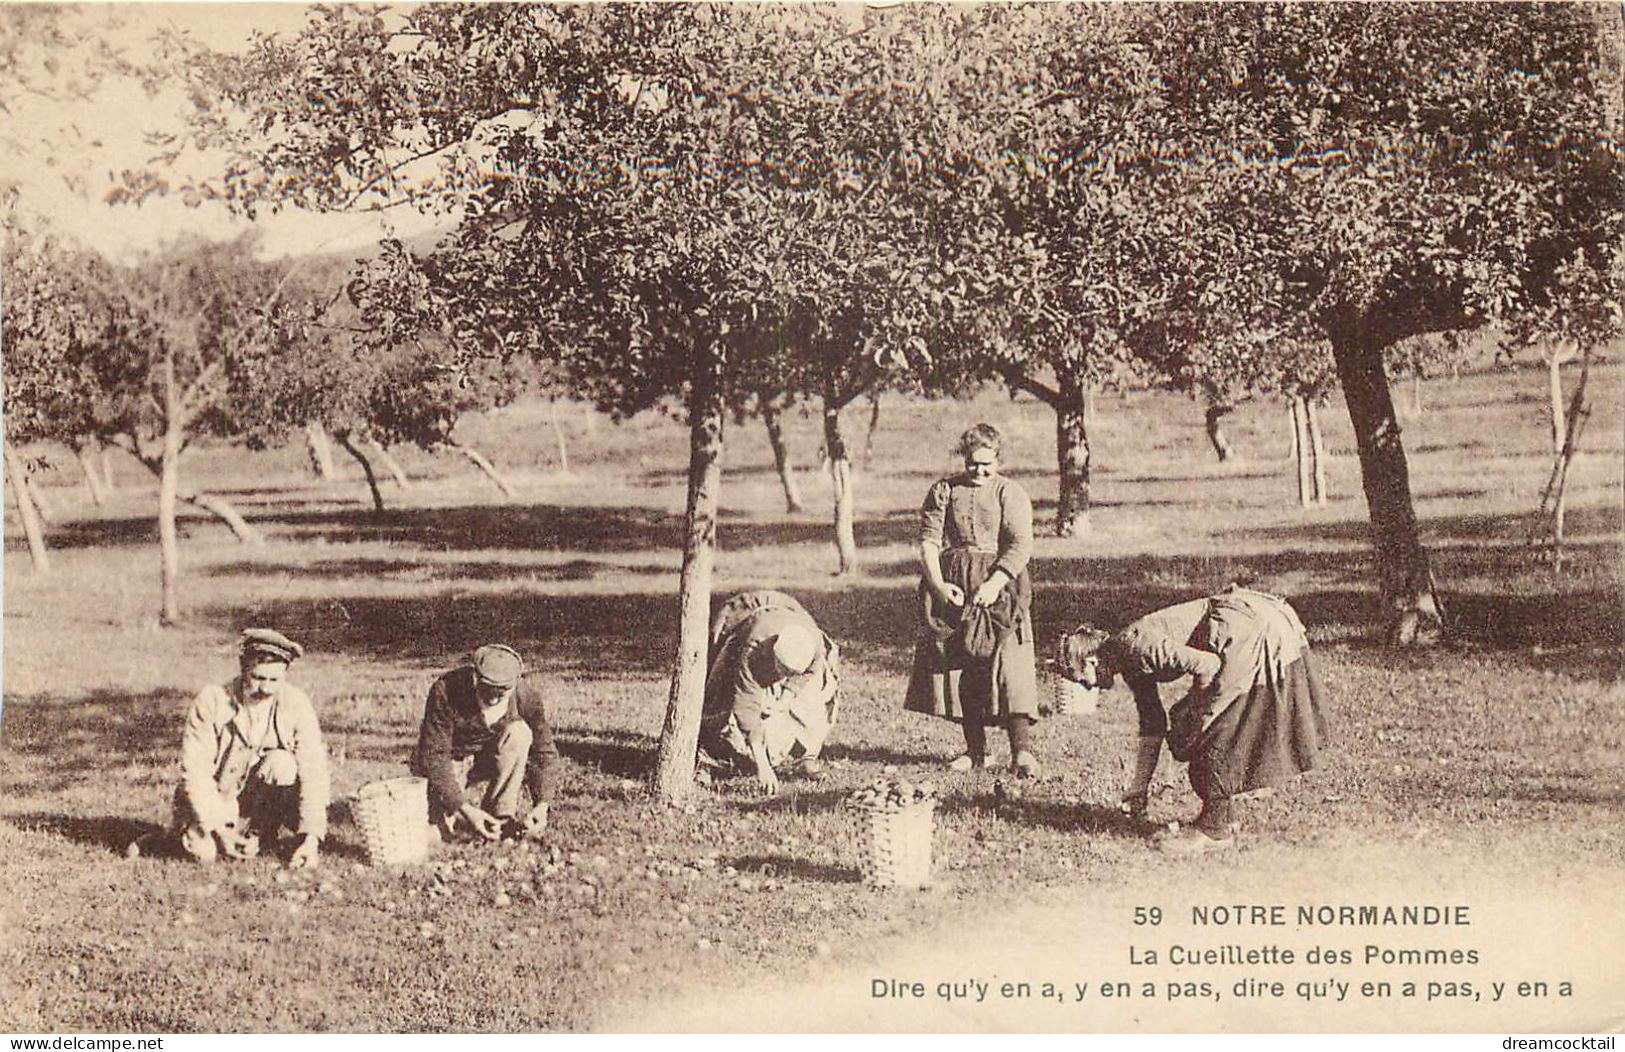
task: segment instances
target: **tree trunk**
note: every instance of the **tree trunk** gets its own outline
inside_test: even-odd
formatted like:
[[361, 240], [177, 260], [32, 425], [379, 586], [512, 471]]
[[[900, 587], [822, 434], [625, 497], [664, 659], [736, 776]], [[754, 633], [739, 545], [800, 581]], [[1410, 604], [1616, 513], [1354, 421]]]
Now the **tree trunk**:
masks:
[[1424, 413], [1424, 406], [1422, 394], [1422, 377], [1420, 371], [1411, 373], [1411, 409], [1413, 417], [1419, 418]]
[[866, 471], [870, 468], [872, 461], [872, 454], [881, 414], [881, 393], [873, 390], [870, 394], [870, 411], [862, 462]]
[[1063, 370], [1057, 369], [1057, 400], [1054, 406], [1057, 429], [1058, 497], [1055, 530], [1058, 537], [1070, 537], [1088, 533], [1091, 504], [1091, 452], [1088, 438], [1089, 392], [1080, 370]]
[[664, 801], [679, 801], [692, 791], [708, 661], [710, 609], [723, 443], [724, 407], [721, 388], [722, 353], [719, 348], [704, 355], [696, 349], [689, 395], [690, 457], [684, 548], [679, 597], [680, 609], [679, 642], [660, 741], [655, 779], [655, 790]]
[[105, 502], [105, 491], [101, 480], [98, 475], [98, 459], [95, 448], [87, 442], [77, 449], [77, 456], [82, 472], [85, 487], [96, 507], [101, 508]]
[[1408, 465], [1383, 363], [1382, 347], [1367, 342], [1362, 319], [1331, 332], [1333, 353], [1359, 450], [1363, 486], [1367, 500], [1379, 590], [1383, 604], [1384, 634], [1388, 642], [1403, 645], [1436, 642], [1443, 623], [1426, 550], [1421, 543], [1409, 484]]
[[1312, 479], [1310, 467], [1311, 448], [1308, 437], [1306, 398], [1294, 397], [1292, 404], [1292, 414], [1294, 433], [1294, 443], [1298, 501], [1301, 507], [1309, 507], [1312, 502]]
[[1291, 438], [1287, 459], [1296, 465], [1301, 454], [1301, 437], [1298, 416], [1297, 398], [1288, 399], [1287, 411], [1289, 430]]
[[4, 461], [7, 480], [10, 484], [22, 523], [30, 554], [33, 572], [44, 574], [50, 571], [50, 561], [44, 538], [44, 532], [41, 520], [30, 493], [23, 481], [26, 477], [26, 468], [7, 437], [4, 443]]
[[1566, 463], [1559, 481], [1552, 512], [1552, 535], [1553, 569], [1556, 576], [1561, 577], [1564, 569], [1564, 539], [1566, 512], [1566, 487], [1567, 465]]
[[1564, 356], [1554, 346], [1547, 357], [1549, 408], [1553, 454], [1561, 454], [1563, 450], [1567, 431], [1561, 373]]
[[1205, 409], [1205, 425], [1207, 436], [1215, 451], [1220, 464], [1228, 462], [1235, 456], [1234, 448], [1221, 427], [1222, 419], [1234, 411], [1234, 406], [1220, 402], [1210, 402]]
[[454, 441], [446, 443], [449, 447], [460, 453], [474, 463], [486, 477], [492, 481], [506, 500], [514, 499], [516, 494], [511, 485], [488, 459], [476, 449]]
[[[239, 541], [246, 544], [259, 545], [264, 543], [264, 536], [243, 518], [232, 503], [224, 497], [204, 492], [181, 491], [178, 479], [178, 464], [180, 453], [180, 436], [175, 437], [176, 478], [173, 482], [174, 489], [172, 500], [177, 505], [182, 502], [191, 504], [215, 516], [228, 526]], [[158, 477], [160, 485], [160, 504], [163, 499], [164, 475], [166, 469], [164, 457], [168, 455], [168, 438], [166, 434], [164, 452], [155, 461], [141, 456], [140, 462]]]
[[385, 510], [377, 480], [372, 466], [369, 460], [355, 444], [349, 432], [339, 432], [337, 437], [341, 445], [361, 466], [371, 494], [375, 513], [381, 513]]
[[311, 421], [306, 424], [304, 429], [307, 453], [312, 469], [320, 480], [332, 480], [338, 477], [327, 432], [320, 422]]
[[1551, 524], [1554, 573], [1559, 577], [1563, 574], [1567, 476], [1578, 450], [1580, 433], [1589, 415], [1589, 409], [1586, 404], [1586, 390], [1589, 372], [1590, 356], [1588, 351], [1583, 361], [1579, 381], [1567, 411], [1564, 435], [1548, 490], [1552, 497]]
[[104, 492], [109, 498], [115, 495], [118, 489], [113, 467], [113, 449], [104, 445], [101, 451], [101, 475]]
[[854, 483], [849, 453], [840, 430], [840, 407], [826, 394], [824, 404], [824, 437], [833, 489], [833, 521], [838, 560], [837, 576], [847, 576], [857, 573], [859, 568], [854, 528]]
[[778, 475], [784, 494], [787, 512], [795, 513], [803, 510], [799, 487], [784, 436], [779, 412], [776, 407], [763, 403], [761, 410], [762, 418], [767, 431]]
[[22, 487], [28, 490], [30, 497], [37, 512], [43, 522], [47, 524], [55, 524], [59, 518], [53, 503], [43, 492], [43, 488], [37, 482], [33, 473], [29, 471], [22, 479]]
[[196, 506], [214, 515], [226, 524], [239, 541], [256, 546], [264, 543], [264, 536], [245, 520], [230, 501], [223, 497], [207, 493], [187, 493], [179, 495], [180, 499]]
[[1326, 505], [1328, 497], [1326, 479], [1326, 456], [1322, 432], [1319, 421], [1317, 402], [1313, 399], [1306, 399], [1304, 404], [1308, 435], [1313, 466], [1312, 475], [1314, 504]]
[[410, 481], [403, 468], [382, 443], [374, 439], [367, 439], [367, 446], [390, 474], [398, 487], [404, 490], [410, 488]]
[[179, 463], [181, 451], [181, 437], [178, 426], [172, 423], [165, 430], [159, 470], [158, 520], [161, 554], [161, 603], [160, 622], [165, 625], [174, 625], [180, 622], [180, 606], [178, 596], [179, 557], [177, 525], [176, 521], [179, 480]]
[[571, 474], [565, 433], [559, 417], [556, 398], [549, 399], [551, 425], [555, 437], [559, 464], [558, 473], [559, 477], [567, 477]]

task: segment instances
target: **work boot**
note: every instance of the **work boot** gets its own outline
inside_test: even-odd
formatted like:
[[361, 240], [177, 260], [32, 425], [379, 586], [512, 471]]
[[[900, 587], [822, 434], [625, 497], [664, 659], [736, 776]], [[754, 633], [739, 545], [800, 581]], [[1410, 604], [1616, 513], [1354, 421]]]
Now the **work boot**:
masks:
[[213, 834], [204, 830], [200, 825], [191, 825], [182, 831], [179, 838], [180, 847], [187, 856], [197, 863], [206, 865], [214, 862], [218, 856], [218, 848]]
[[1143, 818], [1148, 808], [1148, 792], [1144, 791], [1129, 792], [1121, 798], [1118, 804], [1119, 811], [1128, 817], [1136, 819]]
[[1230, 848], [1235, 842], [1232, 836], [1215, 837], [1195, 827], [1182, 827], [1179, 831], [1162, 835], [1156, 839], [1155, 845], [1159, 851], [1170, 855], [1192, 857]]
[[125, 857], [132, 859], [143, 857], [159, 857], [174, 854], [179, 845], [177, 840], [166, 832], [151, 831], [138, 835], [126, 848]]

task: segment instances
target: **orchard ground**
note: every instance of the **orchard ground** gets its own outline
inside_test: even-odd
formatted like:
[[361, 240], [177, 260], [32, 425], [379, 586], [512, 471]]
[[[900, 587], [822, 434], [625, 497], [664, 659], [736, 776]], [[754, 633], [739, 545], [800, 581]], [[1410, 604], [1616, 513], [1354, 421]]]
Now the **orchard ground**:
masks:
[[[913, 645], [914, 512], [963, 426], [986, 418], [1008, 433], [1007, 470], [1032, 492], [1042, 520], [1054, 512], [1053, 417], [1043, 406], [987, 394], [968, 404], [888, 398], [857, 496], [864, 574], [835, 580], [826, 482], [812, 467], [820, 421], [796, 417], [790, 432], [809, 511], [788, 515], [759, 423], [729, 429], [717, 592], [769, 585], [795, 593], [844, 647], [844, 706], [823, 783], [788, 780], [780, 798], [757, 798], [743, 778], [669, 809], [644, 794], [674, 651], [687, 435], [674, 420], [648, 416], [620, 426], [566, 413], [572, 477], [557, 474], [546, 406], [523, 405], [466, 422], [458, 434], [497, 459], [521, 491], [508, 505], [461, 459], [403, 455], [417, 482], [374, 517], [362, 481], [312, 482], [300, 451], [201, 450], [186, 465], [193, 482], [230, 495], [270, 539], [251, 549], [203, 517], [185, 523], [182, 628], [159, 630], [153, 486], [122, 460], [118, 495], [99, 511], [82, 497], [65, 455], [53, 480], [55, 573], [35, 578], [15, 530], [7, 536], [0, 778], [0, 1028], [12, 1031], [523, 1031], [601, 1027], [1199, 1027], [1215, 1018], [1148, 1003], [1129, 1015], [1091, 1009], [873, 1015], [871, 975], [952, 980], [1066, 959], [1072, 981], [1121, 971], [1133, 903], [1184, 911], [1201, 896], [1319, 902], [1345, 895], [1478, 898], [1484, 940], [1541, 891], [1569, 896], [1539, 922], [1556, 935], [1612, 939], [1615, 979], [1625, 852], [1621, 580], [1621, 366], [1594, 371], [1594, 412], [1570, 486], [1568, 560], [1561, 578], [1526, 543], [1551, 463], [1541, 371], [1496, 372], [1426, 382], [1420, 415], [1399, 392], [1416, 504], [1454, 631], [1439, 648], [1394, 652], [1367, 641], [1374, 603], [1357, 458], [1340, 404], [1326, 413], [1331, 503], [1299, 510], [1284, 407], [1248, 402], [1225, 423], [1244, 461], [1218, 465], [1204, 438], [1199, 406], [1170, 394], [1100, 398], [1094, 427], [1096, 511], [1087, 537], [1039, 537], [1033, 567], [1041, 650], [1082, 619], [1112, 624], [1240, 578], [1290, 597], [1308, 624], [1329, 694], [1333, 746], [1320, 770], [1247, 809], [1241, 846], [1201, 860], [1167, 859], [1148, 847], [1155, 828], [1196, 810], [1182, 771], [1165, 762], [1147, 822], [1122, 819], [1112, 808], [1134, 732], [1132, 703], [1119, 687], [1092, 717], [1055, 717], [1039, 727], [1045, 774], [1016, 797], [994, 791], [999, 771], [952, 776], [938, 767], [959, 745], [956, 728], [899, 709]], [[166, 822], [184, 707], [199, 685], [232, 674], [234, 633], [250, 624], [280, 627], [309, 648], [291, 677], [315, 696], [334, 763], [334, 823], [320, 870], [288, 874], [270, 859], [208, 868], [123, 855], [126, 843]], [[366, 868], [346, 800], [365, 782], [402, 773], [428, 683], [477, 644], [510, 641], [535, 662], [568, 767], [548, 843], [538, 851], [451, 846], [431, 864], [395, 872]], [[942, 789], [933, 889], [882, 893], [858, 883], [857, 821], [841, 800], [889, 767]], [[1455, 1017], [1417, 1006], [1365, 1018], [1359, 1029], [1444, 1027]], [[1281, 1010], [1227, 1024], [1264, 1030], [1342, 1018]], [[1524, 1023], [1588, 1029], [1554, 1001]], [[863, 450], [861, 403], [846, 415], [852, 448]]]

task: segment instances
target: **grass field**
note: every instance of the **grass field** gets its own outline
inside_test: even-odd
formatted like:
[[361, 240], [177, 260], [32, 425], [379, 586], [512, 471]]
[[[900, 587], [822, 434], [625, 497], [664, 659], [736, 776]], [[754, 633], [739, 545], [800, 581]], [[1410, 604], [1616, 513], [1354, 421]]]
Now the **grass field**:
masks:
[[[830, 778], [764, 800], [732, 782], [678, 810], [654, 805], [640, 789], [662, 716], [673, 649], [686, 439], [676, 422], [655, 416], [616, 427], [575, 408], [566, 414], [573, 477], [557, 474], [545, 406], [521, 406], [465, 423], [460, 433], [507, 468], [522, 497], [507, 505], [465, 462], [404, 455], [417, 483], [374, 517], [361, 480], [313, 482], [298, 451], [201, 451], [186, 467], [194, 481], [229, 494], [270, 537], [264, 548], [242, 547], [211, 520], [188, 519], [183, 543], [185, 627], [160, 631], [152, 486], [124, 461], [114, 503], [93, 509], [66, 468], [53, 481], [55, 574], [38, 579], [8, 522], [0, 776], [0, 1029], [15, 1031], [579, 1030], [624, 1019], [627, 1004], [665, 1004], [827, 962], [836, 968], [921, 931], [986, 924], [988, 908], [1111, 895], [1207, 867], [1221, 880], [1260, 862], [1298, 876], [1416, 850], [1451, 868], [1562, 856], [1571, 872], [1619, 876], [1625, 867], [1620, 474], [1625, 372], [1611, 364], [1593, 376], [1596, 408], [1570, 488], [1569, 560], [1561, 579], [1525, 544], [1550, 464], [1540, 372], [1478, 374], [1424, 385], [1425, 412], [1401, 408], [1418, 507], [1453, 631], [1440, 648], [1396, 653], [1366, 642], [1374, 605], [1357, 460], [1340, 405], [1327, 412], [1331, 503], [1298, 509], [1281, 406], [1248, 403], [1226, 425], [1245, 460], [1220, 466], [1206, 445], [1197, 405], [1162, 393], [1102, 399], [1095, 424], [1094, 528], [1082, 539], [1039, 538], [1033, 566], [1041, 650], [1080, 619], [1115, 624], [1238, 578], [1289, 596], [1309, 626], [1331, 696], [1333, 747], [1323, 768], [1248, 811], [1242, 850], [1196, 863], [1166, 859], [1148, 849], [1151, 831], [1196, 809], [1181, 772], [1165, 763], [1147, 823], [1119, 818], [1111, 807], [1134, 732], [1132, 704], [1119, 688], [1094, 716], [1046, 720], [1037, 738], [1047, 775], [1016, 800], [994, 794], [995, 772], [935, 777], [944, 790], [933, 890], [884, 894], [858, 884], [854, 818], [839, 802], [890, 766], [919, 777], [958, 750], [956, 728], [900, 711], [911, 648], [914, 512], [961, 428], [985, 418], [1007, 431], [1006, 470], [1030, 489], [1042, 518], [1054, 513], [1053, 418], [1044, 407], [988, 393], [971, 404], [888, 400], [858, 495], [862, 577], [833, 579], [826, 482], [810, 469], [819, 421], [800, 417], [790, 430], [810, 511], [787, 516], [760, 425], [733, 428], [726, 463], [718, 591], [770, 585], [794, 592], [842, 645], [849, 665]], [[166, 821], [185, 704], [202, 683], [232, 674], [234, 634], [246, 625], [275, 625], [309, 648], [291, 676], [315, 697], [335, 766], [334, 827], [319, 871], [287, 874], [269, 860], [203, 869], [161, 859], [125, 860], [124, 845]], [[481, 642], [510, 641], [538, 667], [568, 770], [549, 841], [542, 849], [450, 847], [431, 865], [397, 873], [366, 869], [345, 799], [364, 782], [401, 772], [431, 678]], [[860, 405], [848, 425], [862, 448]]]

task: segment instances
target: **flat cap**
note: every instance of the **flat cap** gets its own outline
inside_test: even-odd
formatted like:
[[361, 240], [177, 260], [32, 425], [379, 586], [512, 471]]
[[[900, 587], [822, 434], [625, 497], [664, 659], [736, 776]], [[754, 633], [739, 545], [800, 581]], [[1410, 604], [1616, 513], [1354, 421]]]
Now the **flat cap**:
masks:
[[240, 644], [240, 656], [242, 660], [268, 660], [289, 663], [303, 655], [303, 647], [275, 630], [262, 628], [250, 628], [242, 632]]
[[821, 641], [815, 632], [805, 627], [789, 625], [774, 639], [773, 648], [774, 656], [780, 666], [789, 673], [800, 674], [809, 670], [815, 662]]
[[499, 644], [488, 644], [475, 651], [472, 660], [472, 666], [478, 681], [489, 686], [504, 688], [515, 687], [524, 671], [524, 663], [519, 654], [510, 647]]

